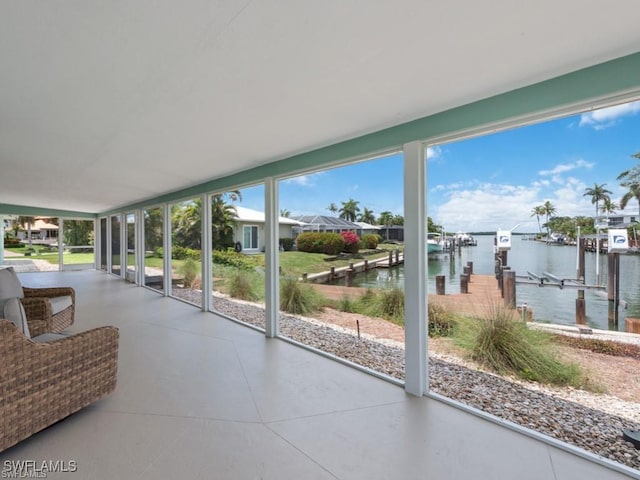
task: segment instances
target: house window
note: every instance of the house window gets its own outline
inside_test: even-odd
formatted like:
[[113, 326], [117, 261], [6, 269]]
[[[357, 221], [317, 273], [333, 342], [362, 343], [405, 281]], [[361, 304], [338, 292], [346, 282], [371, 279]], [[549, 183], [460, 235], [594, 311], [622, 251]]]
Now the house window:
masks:
[[249, 226], [245, 225], [243, 228], [243, 249], [258, 249], [258, 226]]

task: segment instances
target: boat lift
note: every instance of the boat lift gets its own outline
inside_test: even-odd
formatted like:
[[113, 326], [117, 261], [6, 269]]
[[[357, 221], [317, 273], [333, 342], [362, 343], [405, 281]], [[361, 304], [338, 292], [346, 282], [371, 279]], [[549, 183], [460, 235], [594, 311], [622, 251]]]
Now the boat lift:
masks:
[[527, 275], [516, 275], [516, 283], [520, 284], [533, 285], [540, 287], [550, 286], [557, 287], [561, 289], [566, 288], [571, 288], [583, 290], [598, 290], [602, 291], [606, 290], [606, 287], [597, 285], [587, 285], [575, 279], [565, 277], [561, 277], [546, 271], [541, 274], [537, 274], [529, 271], [527, 271]]

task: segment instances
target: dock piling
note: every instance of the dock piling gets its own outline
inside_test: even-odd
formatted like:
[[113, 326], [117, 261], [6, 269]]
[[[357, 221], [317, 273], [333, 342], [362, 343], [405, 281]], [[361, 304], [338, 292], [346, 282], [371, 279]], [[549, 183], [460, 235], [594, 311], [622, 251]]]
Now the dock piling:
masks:
[[461, 274], [460, 277], [460, 293], [468, 294], [468, 282], [469, 276], [466, 274]]

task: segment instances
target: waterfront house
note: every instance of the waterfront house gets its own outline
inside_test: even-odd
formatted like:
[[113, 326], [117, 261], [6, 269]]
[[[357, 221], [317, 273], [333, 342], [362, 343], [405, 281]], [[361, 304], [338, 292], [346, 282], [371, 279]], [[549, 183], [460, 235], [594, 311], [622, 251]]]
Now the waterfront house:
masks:
[[[234, 226], [234, 243], [238, 246], [237, 250], [247, 253], [264, 251], [265, 245], [265, 213], [236, 205], [235, 207]], [[280, 216], [278, 219], [278, 239], [293, 239], [295, 235], [294, 231], [304, 227], [304, 223], [293, 219]]]

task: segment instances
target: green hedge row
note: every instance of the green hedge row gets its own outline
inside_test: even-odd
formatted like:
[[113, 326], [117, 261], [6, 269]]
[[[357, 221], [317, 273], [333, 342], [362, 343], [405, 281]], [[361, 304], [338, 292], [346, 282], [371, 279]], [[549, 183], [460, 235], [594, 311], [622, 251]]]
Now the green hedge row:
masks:
[[335, 255], [343, 251], [345, 246], [345, 241], [341, 235], [337, 233], [319, 232], [306, 232], [299, 235], [296, 239], [296, 246], [299, 251], [313, 253], [321, 253], [331, 255]]

